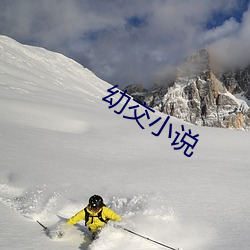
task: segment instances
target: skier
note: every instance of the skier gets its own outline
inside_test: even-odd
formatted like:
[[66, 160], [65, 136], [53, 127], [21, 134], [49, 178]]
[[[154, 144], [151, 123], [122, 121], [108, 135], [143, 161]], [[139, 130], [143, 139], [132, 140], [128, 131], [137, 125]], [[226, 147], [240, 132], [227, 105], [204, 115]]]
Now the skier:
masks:
[[101, 196], [97, 195], [94, 195], [89, 198], [89, 203], [86, 207], [70, 218], [67, 222], [67, 224], [71, 225], [75, 224], [81, 220], [85, 220], [85, 224], [89, 229], [92, 233], [92, 238], [94, 239], [97, 235], [101, 228], [105, 226], [106, 223], [110, 220], [119, 222], [121, 221], [121, 217], [112, 210], [110, 208], [106, 207]]

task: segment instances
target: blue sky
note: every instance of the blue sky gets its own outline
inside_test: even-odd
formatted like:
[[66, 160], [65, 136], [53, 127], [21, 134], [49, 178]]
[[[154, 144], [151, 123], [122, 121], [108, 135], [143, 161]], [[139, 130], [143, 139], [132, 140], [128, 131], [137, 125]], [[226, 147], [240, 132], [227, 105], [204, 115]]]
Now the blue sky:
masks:
[[217, 61], [226, 64], [245, 64], [250, 63], [248, 53], [250, 49], [249, 45], [250, 35], [250, 19], [249, 0], [134, 0], [48, 0], [44, 1], [22, 0], [0, 0], [0, 34], [9, 36], [20, 42], [38, 46], [62, 53], [76, 60], [91, 70], [101, 78], [113, 84], [118, 84], [120, 88], [132, 83], [142, 83], [147, 87], [156, 82], [166, 81], [170, 73], [183, 59], [202, 48], [210, 48]]
[[221, 11], [220, 9], [213, 12], [212, 11], [211, 18], [207, 20], [206, 28], [209, 29], [216, 28], [217, 26], [221, 26], [226, 21], [224, 20], [228, 20], [233, 17], [237, 22], [241, 23], [242, 21], [243, 16], [244, 12], [246, 12], [248, 8], [249, 0], [242, 0], [238, 1], [236, 8], [232, 8], [232, 10], [231, 11], [227, 13], [226, 11], [224, 14], [223, 9]]

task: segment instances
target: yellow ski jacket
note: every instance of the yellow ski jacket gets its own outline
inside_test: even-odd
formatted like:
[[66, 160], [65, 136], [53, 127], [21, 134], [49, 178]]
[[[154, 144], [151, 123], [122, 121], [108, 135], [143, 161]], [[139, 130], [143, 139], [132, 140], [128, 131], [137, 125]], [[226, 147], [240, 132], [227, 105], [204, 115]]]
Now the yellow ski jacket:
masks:
[[[88, 207], [85, 208], [89, 214], [89, 216], [88, 221], [85, 221], [86, 224], [92, 233], [94, 233], [96, 232], [106, 224], [105, 221], [111, 220], [120, 222], [121, 221], [121, 217], [112, 210], [109, 208], [105, 206], [103, 206], [99, 211], [95, 212], [91, 211]], [[85, 210], [83, 209], [73, 216], [67, 221], [67, 225], [68, 224], [74, 225], [75, 224], [81, 220], [85, 220]], [[98, 217], [98, 214], [99, 216], [101, 211], [101, 216], [102, 220], [101, 221]]]

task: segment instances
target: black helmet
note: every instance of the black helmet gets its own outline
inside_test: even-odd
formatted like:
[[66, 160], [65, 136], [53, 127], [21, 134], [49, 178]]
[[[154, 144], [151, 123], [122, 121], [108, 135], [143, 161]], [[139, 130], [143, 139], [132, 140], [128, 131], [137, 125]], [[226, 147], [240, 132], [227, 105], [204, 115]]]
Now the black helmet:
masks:
[[92, 195], [94, 196], [91, 196], [89, 200], [89, 204], [90, 208], [94, 210], [98, 210], [104, 206], [103, 200], [101, 196], [97, 195]]

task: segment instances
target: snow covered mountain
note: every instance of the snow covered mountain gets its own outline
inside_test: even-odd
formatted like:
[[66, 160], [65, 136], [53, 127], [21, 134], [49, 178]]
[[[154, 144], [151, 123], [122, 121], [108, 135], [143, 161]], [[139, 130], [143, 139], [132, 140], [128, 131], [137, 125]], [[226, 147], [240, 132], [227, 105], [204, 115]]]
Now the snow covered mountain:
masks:
[[[52, 229], [59, 223], [64, 223], [58, 216], [69, 218], [85, 206], [90, 196], [96, 193], [102, 195], [106, 204], [122, 216], [123, 226], [138, 233], [175, 248], [180, 247], [186, 250], [233, 250], [237, 249], [248, 250], [250, 245], [249, 230], [250, 209], [249, 132], [220, 129], [214, 129], [192, 125], [183, 121], [156, 111], [154, 112], [141, 106], [137, 109], [133, 108], [138, 103], [130, 99], [131, 105], [120, 114], [114, 113], [122, 108], [126, 100], [113, 108], [101, 99], [111, 94], [107, 92], [112, 86], [97, 77], [91, 72], [65, 56], [39, 48], [23, 45], [7, 37], [0, 36], [0, 203], [1, 221], [0, 248], [6, 250], [21, 249], [53, 249], [112, 250], [163, 249], [162, 247], [109, 225], [102, 231], [99, 238], [92, 243], [85, 235], [86, 229], [83, 222], [67, 231], [62, 239], [49, 239], [35, 220], [39, 220]], [[155, 136], [151, 133], [159, 131], [165, 119], [169, 120], [159, 136]], [[120, 99], [122, 93], [118, 91], [113, 97], [113, 104]], [[142, 114], [148, 112], [138, 120], [124, 118]], [[199, 135], [197, 144], [193, 148], [195, 135]], [[185, 150], [187, 154], [194, 153], [191, 157], [185, 156]], [[139, 126], [138, 121], [144, 128]]]
[[155, 87], [148, 91], [141, 91], [137, 89], [131, 92], [132, 87], [127, 87], [129, 93], [139, 100], [146, 102], [148, 106], [155, 108], [164, 113], [179, 118], [197, 125], [204, 125], [202, 126], [244, 129], [249, 129], [250, 125], [250, 109], [247, 103], [250, 103], [247, 99], [249, 96], [250, 83], [249, 78], [249, 68], [243, 70], [231, 71], [224, 73], [215, 72], [212, 65], [209, 52], [204, 49], [190, 57], [177, 69], [177, 76], [174, 82], [170, 87], [168, 86]]

